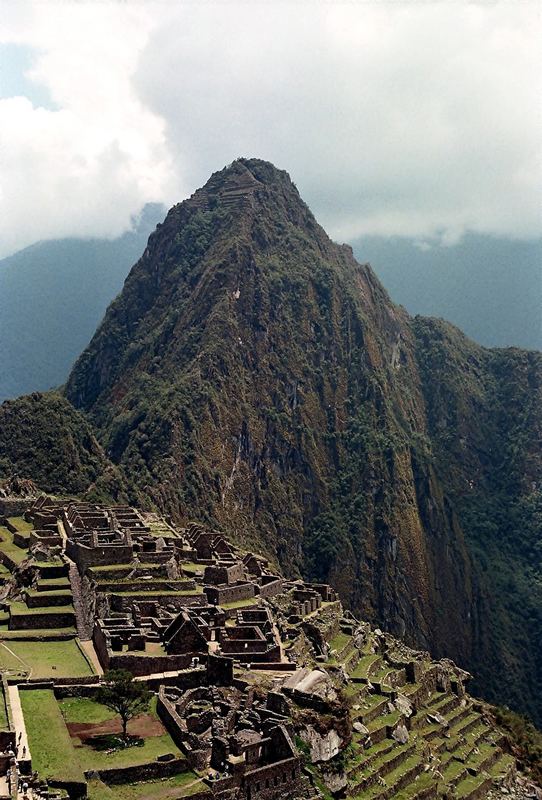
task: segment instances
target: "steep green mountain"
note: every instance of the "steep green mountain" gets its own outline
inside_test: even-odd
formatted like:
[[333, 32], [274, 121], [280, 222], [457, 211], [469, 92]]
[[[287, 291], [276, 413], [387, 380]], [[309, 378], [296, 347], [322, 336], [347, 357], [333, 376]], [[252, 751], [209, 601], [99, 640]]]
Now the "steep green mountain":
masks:
[[98, 500], [109, 497], [123, 497], [124, 484], [121, 473], [107, 458], [87, 420], [71, 406], [64, 397], [54, 392], [37, 393], [6, 401], [0, 405], [0, 476], [4, 478], [14, 475], [26, 476], [31, 474], [35, 482], [42, 491], [79, 495]]
[[357, 259], [370, 261], [377, 275], [386, 287], [394, 301], [403, 304], [410, 313], [442, 317], [459, 326], [466, 334], [485, 346], [496, 347], [514, 346], [542, 350], [542, 239], [519, 241], [469, 233], [457, 244], [450, 246], [436, 246], [421, 249], [414, 240], [401, 237], [364, 237], [351, 243]]
[[331, 243], [299, 196], [287, 174], [262, 161], [241, 159], [215, 175], [188, 200], [172, 209], [149, 243], [91, 342], [73, 368], [65, 396], [91, 420], [111, 460], [122, 468], [135, 501], [152, 504], [182, 520], [196, 515], [265, 550], [287, 570], [329, 580], [340, 589], [343, 600], [362, 615], [440, 656], [448, 655], [476, 673], [487, 698], [509, 703], [542, 721], [541, 676], [540, 461], [542, 356], [517, 350], [490, 351], [472, 343], [451, 326], [432, 320], [414, 319], [392, 302], [368, 265], [357, 264], [349, 247]]
[[131, 230], [114, 240], [87, 239], [69, 239], [40, 242], [0, 261], [0, 400], [59, 385], [65, 381], [75, 360], [89, 340], [114, 296], [118, 293], [131, 266], [144, 250], [148, 236], [165, 214], [165, 209], [160, 204], [147, 204]]

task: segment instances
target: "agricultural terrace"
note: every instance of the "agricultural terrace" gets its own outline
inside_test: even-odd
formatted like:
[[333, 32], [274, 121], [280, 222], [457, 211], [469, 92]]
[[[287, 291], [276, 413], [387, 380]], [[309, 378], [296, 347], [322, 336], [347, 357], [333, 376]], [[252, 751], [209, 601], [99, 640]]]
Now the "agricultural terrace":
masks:
[[28, 673], [28, 677], [41, 678], [87, 677], [93, 675], [94, 671], [74, 639], [59, 641], [42, 641], [4, 640], [0, 641], [0, 670], [9, 670]]

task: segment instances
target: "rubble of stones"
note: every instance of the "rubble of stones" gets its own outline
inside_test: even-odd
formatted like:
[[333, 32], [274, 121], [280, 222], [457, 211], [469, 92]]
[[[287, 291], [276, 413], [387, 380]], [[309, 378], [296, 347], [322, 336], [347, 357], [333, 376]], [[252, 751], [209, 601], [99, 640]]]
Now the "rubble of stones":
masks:
[[40, 497], [24, 510], [33, 527], [29, 543], [31, 564], [21, 567], [11, 595], [31, 590], [40, 576], [40, 564], [56, 564], [69, 579], [79, 639], [91, 640], [102, 669], [124, 669], [147, 679], [158, 695], [157, 708], [163, 724], [194, 770], [203, 775], [208, 797], [273, 800], [280, 797], [394, 798], [459, 797], [474, 800], [496, 789], [510, 792], [516, 778], [514, 759], [506, 752], [506, 741], [485, 714], [484, 707], [465, 694], [469, 675], [445, 659], [437, 662], [345, 612], [332, 586], [285, 579], [260, 555], [241, 551], [219, 533], [195, 522], [182, 529], [154, 515], [126, 506], [109, 506]]

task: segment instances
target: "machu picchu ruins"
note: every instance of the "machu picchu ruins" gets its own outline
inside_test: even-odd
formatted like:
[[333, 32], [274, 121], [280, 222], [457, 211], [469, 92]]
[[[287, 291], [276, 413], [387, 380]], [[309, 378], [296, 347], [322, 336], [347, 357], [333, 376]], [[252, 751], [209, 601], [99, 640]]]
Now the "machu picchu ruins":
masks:
[[[38, 494], [33, 486], [15, 483], [0, 495], [0, 665], [2, 672], [0, 798], [119, 800], [192, 797], [196, 800], [277, 800], [282, 797], [363, 800], [443, 798], [471, 800], [487, 796], [494, 789], [507, 793], [516, 778], [516, 765], [504, 734], [496, 727], [489, 707], [467, 695], [469, 675], [449, 660], [436, 661], [355, 617], [343, 607], [333, 586], [284, 578], [264, 556], [239, 549], [222, 534], [194, 521], [185, 527], [126, 505], [104, 505]], [[154, 692], [149, 711], [128, 723], [133, 746], [110, 746], [119, 722], [94, 699], [108, 674], [124, 669]]]

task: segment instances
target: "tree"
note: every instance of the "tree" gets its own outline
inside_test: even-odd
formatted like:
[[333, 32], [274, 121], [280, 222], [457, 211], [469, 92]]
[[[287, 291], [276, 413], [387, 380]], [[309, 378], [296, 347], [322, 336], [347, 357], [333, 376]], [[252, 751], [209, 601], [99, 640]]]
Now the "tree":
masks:
[[108, 670], [104, 675], [103, 682], [96, 695], [96, 701], [119, 714], [122, 722], [122, 736], [126, 741], [127, 735], [127, 725], [130, 719], [147, 710], [152, 694], [146, 687], [144, 683], [134, 681], [134, 675], [126, 669]]

